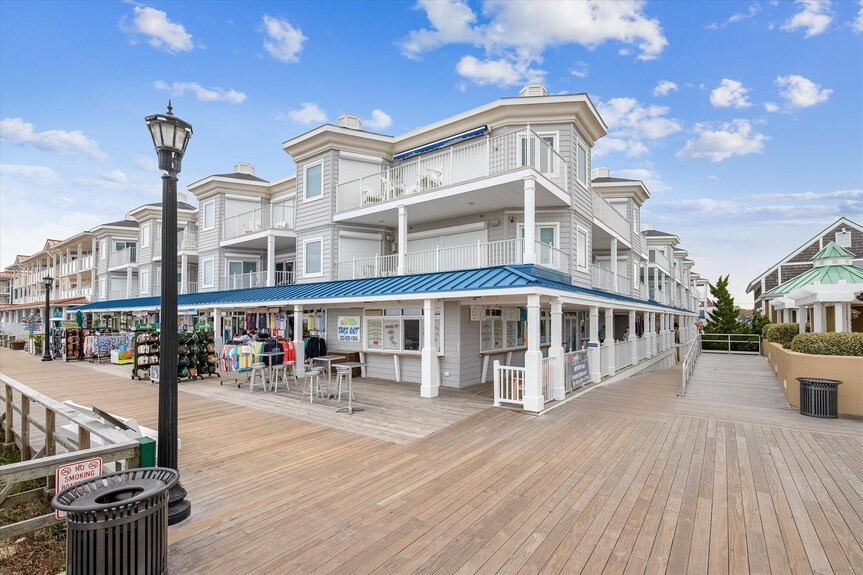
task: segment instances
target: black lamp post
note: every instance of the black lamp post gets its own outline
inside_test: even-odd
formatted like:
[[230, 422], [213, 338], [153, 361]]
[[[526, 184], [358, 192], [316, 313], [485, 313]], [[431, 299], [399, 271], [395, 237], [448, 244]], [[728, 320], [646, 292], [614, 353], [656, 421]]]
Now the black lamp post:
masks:
[[45, 287], [45, 303], [43, 327], [44, 334], [43, 343], [43, 354], [42, 361], [53, 361], [49, 347], [50, 347], [50, 293], [54, 278], [47, 275], [43, 279]]
[[[161, 344], [159, 386], [159, 407], [157, 461], [160, 466], [178, 470], [177, 442], [178, 438], [178, 394], [177, 289], [177, 178], [188, 142], [192, 134], [192, 126], [173, 115], [170, 99], [166, 113], [147, 116], [145, 121], [151, 134], [158, 158], [159, 169], [163, 171], [162, 180], [162, 224], [163, 228], [161, 252], [162, 262], [161, 300], [160, 313]], [[179, 482], [170, 491], [168, 520], [169, 526], [187, 519], [191, 512], [191, 503], [185, 499], [186, 491]]]

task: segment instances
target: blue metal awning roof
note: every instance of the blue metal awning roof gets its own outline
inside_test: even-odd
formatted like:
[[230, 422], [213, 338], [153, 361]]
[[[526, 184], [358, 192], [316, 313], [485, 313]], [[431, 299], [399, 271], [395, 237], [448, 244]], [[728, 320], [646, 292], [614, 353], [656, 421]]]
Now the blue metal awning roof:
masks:
[[[514, 265], [497, 267], [389, 277], [309, 283], [178, 295], [178, 308], [211, 308], [223, 306], [234, 306], [246, 304], [250, 307], [278, 302], [290, 304], [306, 301], [334, 300], [355, 298], [360, 302], [383, 296], [409, 296], [413, 294], [457, 294], [461, 292], [492, 292], [496, 290], [511, 288], [544, 287], [574, 293], [579, 293], [608, 300], [676, 309], [651, 300], [647, 302], [628, 296], [575, 286], [568, 283], [568, 277], [555, 271], [528, 265]], [[75, 307], [74, 311], [92, 312], [122, 310], [157, 310], [161, 302], [159, 296], [95, 302]]]
[[489, 131], [485, 125], [441, 140], [405, 151], [394, 156], [395, 161], [406, 159], [410, 157], [438, 149], [472, 138], [484, 135]]

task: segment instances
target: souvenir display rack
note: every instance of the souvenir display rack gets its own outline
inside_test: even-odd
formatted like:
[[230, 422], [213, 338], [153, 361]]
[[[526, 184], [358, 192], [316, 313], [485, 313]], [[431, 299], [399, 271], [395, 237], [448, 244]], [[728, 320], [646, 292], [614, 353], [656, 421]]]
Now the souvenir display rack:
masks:
[[66, 361], [75, 360], [80, 361], [84, 359], [83, 349], [84, 339], [84, 329], [79, 327], [80, 328], [67, 328], [64, 333], [65, 345], [63, 349], [64, 351], [64, 360]]
[[143, 326], [139, 325], [135, 330], [133, 343], [134, 349], [134, 354], [131, 378], [141, 380], [150, 380], [150, 366], [154, 366], [158, 365], [160, 360], [159, 347], [159, 333], [151, 326]]

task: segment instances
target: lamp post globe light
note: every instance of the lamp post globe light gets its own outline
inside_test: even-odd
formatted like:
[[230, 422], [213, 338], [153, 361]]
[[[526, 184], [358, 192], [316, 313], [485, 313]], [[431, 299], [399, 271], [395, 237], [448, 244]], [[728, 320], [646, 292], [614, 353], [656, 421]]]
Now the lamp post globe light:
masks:
[[[173, 115], [170, 99], [166, 113], [147, 116], [145, 121], [152, 137], [158, 159], [159, 169], [163, 171], [162, 180], [162, 224], [163, 228], [161, 252], [162, 264], [160, 319], [161, 339], [157, 460], [159, 466], [178, 470], [178, 460], [177, 447], [178, 435], [177, 290], [177, 180], [185, 150], [192, 133], [192, 126]], [[187, 519], [191, 512], [191, 503], [185, 499], [186, 491], [178, 481], [169, 494], [168, 524], [172, 525]]]
[[43, 278], [45, 289], [45, 304], [43, 326], [44, 335], [43, 340], [43, 352], [42, 361], [52, 361], [53, 359], [49, 348], [50, 346], [50, 293], [54, 278], [47, 275]]

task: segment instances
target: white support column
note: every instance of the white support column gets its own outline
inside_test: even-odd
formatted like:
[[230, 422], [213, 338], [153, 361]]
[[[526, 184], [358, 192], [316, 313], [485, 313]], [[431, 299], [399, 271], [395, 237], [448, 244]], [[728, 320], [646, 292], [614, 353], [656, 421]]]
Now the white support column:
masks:
[[551, 346], [548, 352], [549, 357], [553, 357], [552, 374], [550, 389], [551, 398], [558, 401], [563, 400], [565, 396], [564, 379], [564, 359], [563, 336], [563, 326], [562, 303], [559, 299], [551, 301], [551, 313], [550, 317], [551, 325]]
[[845, 308], [847, 304], [843, 303], [834, 303], [834, 331], [838, 333], [847, 331], [845, 321]]
[[224, 344], [223, 338], [222, 317], [221, 312], [218, 308], [214, 308], [213, 313], [213, 321], [214, 343], [216, 347], [217, 353], [221, 350], [221, 346]]
[[797, 316], [799, 328], [800, 333], [806, 333], [807, 315], [807, 309], [804, 305], [797, 308]]
[[589, 313], [589, 331], [588, 354], [588, 360], [591, 378], [592, 383], [598, 383], [601, 379], [601, 365], [600, 354], [601, 352], [599, 338], [599, 309], [595, 306], [591, 306]]
[[92, 266], [90, 270], [90, 281], [92, 292], [91, 301], [96, 301], [99, 297], [98, 286], [96, 278], [96, 270], [98, 266], [99, 259], [99, 255], [97, 255], [97, 241], [95, 237], [92, 240], [91, 252], [92, 260]]
[[638, 362], [638, 355], [636, 331], [636, 314], [635, 310], [630, 310], [629, 313], [628, 324], [629, 334], [628, 339], [630, 347], [631, 359], [631, 364], [635, 366]]
[[826, 316], [825, 303], [818, 302], [813, 305], [814, 313], [814, 319], [812, 329], [812, 333], [822, 333], [826, 331]]
[[184, 253], [181, 257], [181, 268], [180, 272], [181, 282], [179, 293], [182, 294], [188, 294], [188, 256]]
[[535, 249], [535, 230], [536, 226], [535, 211], [535, 181], [533, 177], [524, 178], [524, 251], [523, 256], [525, 264], [532, 264], [536, 262]]
[[615, 350], [613, 308], [605, 308], [604, 312], [605, 318], [605, 336], [604, 345], [607, 361], [608, 375], [614, 375], [616, 370], [615, 361]]
[[655, 316], [656, 316], [655, 312], [648, 312], [648, 320], [647, 333], [649, 337], [648, 344], [648, 349], [649, 351], [648, 356], [651, 357], [655, 356], [657, 352], [656, 345], [656, 328], [655, 323], [656, 321]]
[[618, 240], [615, 238], [611, 238], [611, 258], [610, 269], [612, 273], [612, 291], [617, 293], [619, 288], [618, 283]]
[[294, 373], [298, 378], [305, 376], [305, 368], [304, 363], [305, 359], [304, 352], [303, 329], [302, 325], [303, 315], [303, 307], [300, 305], [294, 305], [293, 339], [295, 348], [296, 360], [294, 368]]
[[434, 334], [435, 306], [436, 300], [425, 299], [423, 309], [423, 320], [424, 332], [421, 365], [422, 369], [421, 378], [421, 397], [426, 398], [433, 398], [438, 396], [440, 383], [438, 358], [437, 351], [434, 347]]
[[528, 319], [527, 334], [528, 338], [525, 356], [525, 374], [523, 406], [526, 411], [539, 412], [544, 408], [544, 398], [542, 394], [542, 375], [541, 370], [542, 354], [540, 350], [540, 295], [527, 295], [527, 309]]
[[126, 269], [126, 298], [132, 297], [131, 292], [132, 294], [132, 269], [130, 265]]
[[398, 228], [397, 232], [398, 244], [398, 256], [397, 271], [398, 275], [404, 275], [406, 272], [405, 264], [407, 245], [408, 219], [407, 208], [401, 204], [398, 208]]
[[267, 261], [266, 284], [268, 286], [275, 286], [275, 236], [269, 235], [267, 238]]

